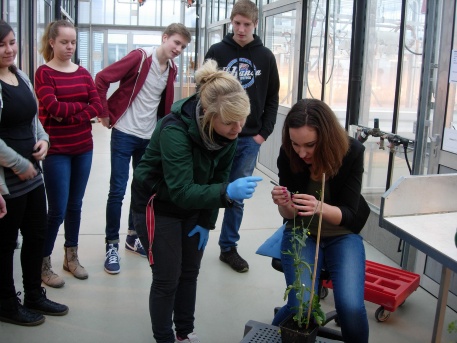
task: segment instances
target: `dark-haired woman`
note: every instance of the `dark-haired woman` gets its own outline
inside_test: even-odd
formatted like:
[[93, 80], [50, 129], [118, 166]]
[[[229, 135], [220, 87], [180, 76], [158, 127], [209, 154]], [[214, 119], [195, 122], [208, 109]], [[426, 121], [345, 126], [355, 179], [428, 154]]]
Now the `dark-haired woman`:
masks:
[[[282, 135], [282, 144], [277, 162], [280, 186], [275, 186], [271, 193], [274, 202], [283, 218], [288, 221], [283, 235], [281, 251], [288, 251], [291, 247], [291, 231], [295, 217], [298, 222], [304, 221], [304, 227], [309, 227], [310, 235], [302, 252], [302, 259], [310, 264], [314, 264], [319, 216], [314, 214], [320, 209], [320, 193], [323, 173], [325, 173], [325, 192], [322, 207], [322, 222], [317, 271], [323, 267], [329, 271], [333, 286], [334, 299], [344, 341], [354, 343], [367, 343], [369, 331], [364, 299], [365, 265], [365, 253], [362, 238], [359, 234], [368, 217], [370, 210], [361, 193], [363, 170], [364, 146], [359, 142], [349, 137], [328, 105], [318, 99], [305, 99], [299, 101], [292, 107], [285, 120]], [[287, 304], [274, 316], [273, 325], [277, 325], [293, 312], [298, 302], [295, 292], [291, 291], [288, 295]], [[294, 262], [289, 254], [280, 254], [287, 286], [293, 283], [294, 276]], [[302, 281], [307, 287], [311, 287], [311, 274], [306, 270], [301, 275]], [[291, 200], [289, 194], [293, 194]]]
[[[5, 21], [0, 21], [0, 100], [1, 104], [0, 111], [0, 191], [6, 203], [7, 213], [0, 220], [0, 321], [27, 326], [40, 325], [45, 319], [42, 314], [55, 315], [65, 315], [69, 307], [50, 301], [46, 296], [45, 290], [41, 286], [41, 274], [42, 254], [46, 229], [46, 196], [39, 162], [45, 159], [49, 146], [49, 139], [38, 119], [36, 101], [31, 83], [26, 75], [15, 67], [14, 62], [18, 49], [13, 29]], [[20, 228], [23, 239], [21, 253], [21, 261], [23, 277], [24, 306], [19, 298], [20, 292], [16, 293], [13, 276], [13, 257]]]

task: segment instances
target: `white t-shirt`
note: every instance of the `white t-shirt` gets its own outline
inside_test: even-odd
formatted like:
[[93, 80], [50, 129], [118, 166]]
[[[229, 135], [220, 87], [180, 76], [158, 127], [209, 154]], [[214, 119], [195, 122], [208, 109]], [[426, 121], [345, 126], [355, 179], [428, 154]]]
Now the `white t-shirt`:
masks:
[[154, 47], [152, 54], [152, 63], [145, 81], [138, 94], [126, 111], [116, 123], [114, 127], [123, 132], [144, 139], [150, 139], [157, 122], [157, 110], [161, 100], [161, 96], [167, 84], [169, 72], [169, 65], [165, 71], [161, 74], [160, 65], [157, 58], [156, 50]]

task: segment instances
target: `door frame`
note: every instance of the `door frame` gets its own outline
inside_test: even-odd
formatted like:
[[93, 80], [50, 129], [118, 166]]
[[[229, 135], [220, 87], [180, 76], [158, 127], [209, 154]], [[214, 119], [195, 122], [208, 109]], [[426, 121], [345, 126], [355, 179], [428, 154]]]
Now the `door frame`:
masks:
[[[454, 36], [454, 29], [456, 22], [456, 5], [454, 1], [440, 1], [442, 5], [441, 17], [436, 24], [437, 31], [433, 34], [439, 39], [439, 46], [437, 50], [439, 54], [436, 65], [433, 60], [423, 70], [423, 82], [429, 82], [429, 88], [433, 82], [433, 75], [436, 74], [436, 84], [435, 89], [429, 89], [429, 92], [434, 92], [435, 98], [431, 131], [427, 132], [426, 120], [423, 120], [423, 128], [418, 124], [418, 130], [424, 129], [424, 140], [430, 139], [430, 152], [428, 166], [428, 174], [434, 174], [447, 173], [451, 170], [457, 170], [457, 154], [442, 150], [443, 137], [444, 129], [446, 125], [446, 117], [449, 109], [448, 105], [449, 97], [449, 76]], [[421, 287], [438, 298], [441, 267], [436, 261], [432, 260], [423, 253], [418, 251], [414, 265], [414, 271], [422, 276], [420, 283]], [[451, 282], [447, 305], [454, 310], [457, 310], [457, 277], [455, 273], [451, 273]], [[426, 267], [428, 263], [432, 263], [432, 270], [436, 271], [435, 275], [431, 276], [426, 274]], [[422, 111], [427, 106], [426, 104], [420, 107]], [[452, 22], [454, 25], [447, 24]], [[437, 268], [434, 267], [436, 263]]]
[[[278, 179], [277, 175], [276, 158], [279, 152], [283, 122], [291, 107], [288, 107], [279, 105], [278, 110], [277, 118], [274, 130], [267, 141], [262, 144], [257, 159], [256, 168], [274, 180]], [[297, 42], [300, 41], [302, 33], [302, 11], [303, 1], [298, 1], [292, 2], [278, 1], [267, 5], [262, 5], [262, 21], [258, 26], [258, 33], [264, 43], [266, 42], [266, 22], [268, 17], [295, 10], [296, 14], [295, 33]], [[300, 51], [299, 46], [297, 43], [293, 52], [294, 60], [293, 75], [298, 75], [300, 68], [299, 63]], [[296, 81], [292, 85], [292, 104], [297, 103], [299, 85]]]

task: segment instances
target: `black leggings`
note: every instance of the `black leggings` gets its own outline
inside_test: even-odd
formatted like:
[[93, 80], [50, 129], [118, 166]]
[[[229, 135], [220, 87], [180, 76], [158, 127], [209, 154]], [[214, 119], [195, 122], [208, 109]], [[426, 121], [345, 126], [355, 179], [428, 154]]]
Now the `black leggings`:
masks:
[[41, 268], [43, 255], [44, 239], [47, 225], [46, 200], [44, 185], [41, 185], [26, 194], [15, 198], [6, 199], [7, 214], [0, 221], [0, 299], [15, 297], [16, 293], [13, 276], [13, 257], [17, 242], [18, 234], [20, 228], [23, 239], [21, 253], [21, 260], [23, 280], [24, 292], [41, 288]]

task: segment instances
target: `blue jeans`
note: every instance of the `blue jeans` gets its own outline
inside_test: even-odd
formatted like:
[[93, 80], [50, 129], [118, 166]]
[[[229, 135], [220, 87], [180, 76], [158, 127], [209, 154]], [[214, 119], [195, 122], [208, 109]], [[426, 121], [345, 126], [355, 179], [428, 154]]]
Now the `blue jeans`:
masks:
[[[236, 154], [234, 158], [229, 178], [229, 183], [241, 177], [251, 176], [255, 167], [258, 154], [261, 145], [254, 141], [253, 137], [249, 136], [247, 137], [239, 137], [238, 140]], [[233, 206], [225, 209], [219, 241], [219, 244], [223, 252], [229, 251], [231, 247], [237, 246], [236, 242], [240, 239], [239, 231], [243, 217], [244, 205], [243, 201], [234, 201]]]
[[[106, 237], [106, 243], [119, 243], [119, 238], [120, 222], [122, 205], [129, 177], [129, 172], [130, 162], [132, 159], [132, 168], [135, 169], [142, 157], [149, 142], [149, 140], [130, 135], [113, 128], [111, 136], [111, 167], [110, 186], [106, 209], [106, 227], [105, 231]], [[128, 230], [135, 230], [130, 209], [129, 213], [128, 224]]]
[[[152, 267], [152, 283], [150, 291], [149, 306], [153, 335], [157, 343], [175, 343], [175, 336], [173, 330], [173, 322], [177, 335], [185, 337], [194, 331], [194, 320], [197, 286], [197, 280], [203, 255], [203, 250], [198, 250], [199, 238], [198, 234], [188, 237], [188, 233], [194, 228], [197, 222], [198, 215], [183, 219], [155, 215], [155, 233], [152, 250], [154, 261]], [[147, 249], [148, 243], [145, 213], [140, 213], [133, 211], [132, 213], [135, 226], [142, 245]]]
[[43, 162], [43, 173], [48, 202], [48, 228], [45, 241], [44, 256], [50, 256], [53, 250], [55, 242], [60, 225], [64, 222], [65, 236], [64, 247], [74, 247], [78, 245], [78, 239], [80, 227], [82, 203], [91, 168], [93, 152], [91, 151], [78, 155], [49, 155]]
[[[317, 271], [321, 270], [323, 265], [329, 271], [333, 286], [335, 305], [341, 327], [342, 334], [345, 342], [358, 343], [367, 343], [369, 334], [368, 321], [364, 301], [365, 265], [365, 252], [361, 235], [348, 234], [342, 236], [322, 238], [320, 244]], [[295, 291], [291, 291], [288, 295], [287, 304], [279, 310], [275, 316], [272, 324], [277, 326], [291, 313], [296, 312], [292, 309], [298, 304]], [[281, 254], [281, 260], [287, 285], [292, 285], [294, 278], [293, 256]], [[311, 236], [306, 241], [306, 246], [302, 251], [302, 259], [313, 266], [316, 249], [316, 240]], [[291, 248], [291, 231], [285, 231], [282, 240], [281, 250], [285, 251]], [[301, 274], [301, 282], [307, 286], [311, 285], [312, 275], [307, 271]], [[318, 279], [316, 280], [315, 289], [315, 294], [317, 294]]]

